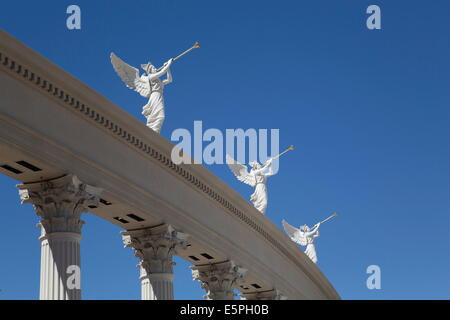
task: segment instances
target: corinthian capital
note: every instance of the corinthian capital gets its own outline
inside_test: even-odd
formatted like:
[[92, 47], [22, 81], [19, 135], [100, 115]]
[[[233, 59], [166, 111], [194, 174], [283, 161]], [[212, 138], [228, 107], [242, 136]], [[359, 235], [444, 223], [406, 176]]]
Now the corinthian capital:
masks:
[[188, 235], [177, 231], [171, 225], [160, 225], [160, 226], [142, 229], [126, 231], [122, 232], [122, 237], [125, 247], [132, 247], [136, 256], [141, 260], [140, 265], [147, 275], [159, 273], [172, 273], [174, 262], [172, 262], [172, 258], [180, 248], [186, 248], [187, 244]]
[[47, 234], [55, 232], [69, 232], [80, 233], [84, 222], [80, 220], [80, 215], [88, 210], [88, 206], [97, 205], [99, 201], [99, 197], [102, 189], [91, 186], [83, 183], [74, 175], [67, 175], [60, 178], [36, 183], [18, 185], [20, 198], [22, 203], [32, 203], [35, 209], [36, 214], [42, 218], [41, 224]]
[[207, 292], [205, 298], [212, 300], [231, 300], [235, 295], [233, 292], [233, 287], [243, 280], [247, 270], [238, 266], [232, 261], [227, 261], [225, 262], [191, 267], [192, 271], [193, 279], [201, 282], [203, 287]]

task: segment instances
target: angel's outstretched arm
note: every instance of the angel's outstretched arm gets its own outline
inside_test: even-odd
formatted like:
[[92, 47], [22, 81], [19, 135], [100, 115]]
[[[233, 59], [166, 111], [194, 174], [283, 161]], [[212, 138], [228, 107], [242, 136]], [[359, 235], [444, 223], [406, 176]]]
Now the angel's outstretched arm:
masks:
[[149, 74], [148, 76], [150, 81], [156, 78], [159, 78], [165, 74], [171, 65], [173, 61], [173, 59], [170, 59], [163, 67], [159, 72]]
[[171, 83], [173, 79], [172, 80], [172, 75], [170, 69], [171, 68], [167, 69], [167, 77], [163, 82], [164, 85], [170, 84]]
[[267, 160], [263, 167], [264, 169], [269, 167], [270, 166], [271, 166], [273, 159], [271, 158]]
[[273, 159], [272, 158], [270, 159], [266, 162], [264, 170], [265, 170], [265, 176], [268, 177], [273, 175], [274, 173], [272, 169], [272, 161]]
[[167, 64], [166, 66], [165, 66], [158, 72], [149, 74], [148, 77], [150, 81], [154, 79], [159, 78], [165, 74], [168, 68]]
[[311, 236], [315, 236], [317, 234], [318, 237], [318, 231], [320, 224], [319, 222], [318, 224], [316, 224], [313, 228], [313, 229], [306, 233], [306, 236], [311, 237]]
[[320, 223], [317, 223], [314, 227], [312, 231], [313, 233], [317, 232], [320, 226]]
[[259, 169], [254, 171], [255, 174], [260, 174], [265, 173], [266, 176], [270, 176], [273, 175], [272, 169], [271, 166], [272, 162], [272, 158], [271, 157], [264, 165], [264, 166]]

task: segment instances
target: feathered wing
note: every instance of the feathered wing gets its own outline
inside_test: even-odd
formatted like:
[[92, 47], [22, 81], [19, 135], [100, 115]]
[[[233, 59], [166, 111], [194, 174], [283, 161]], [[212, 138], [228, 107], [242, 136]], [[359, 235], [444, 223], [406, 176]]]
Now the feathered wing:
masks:
[[285, 231], [291, 239], [293, 241], [303, 246], [306, 246], [307, 244], [306, 238], [303, 233], [303, 232], [296, 228], [291, 225], [284, 220], [282, 220], [282, 224], [285, 230]]
[[139, 76], [139, 70], [129, 65], [122, 60], [113, 53], [111, 53], [111, 62], [114, 69], [126, 85], [129, 88], [134, 90], [144, 97], [149, 98], [151, 93], [151, 88], [148, 79], [146, 75]]
[[248, 172], [247, 167], [243, 165], [236, 161], [227, 154], [226, 157], [226, 162], [230, 169], [239, 181], [243, 182], [253, 187], [257, 186], [256, 185], [256, 179], [253, 175]]

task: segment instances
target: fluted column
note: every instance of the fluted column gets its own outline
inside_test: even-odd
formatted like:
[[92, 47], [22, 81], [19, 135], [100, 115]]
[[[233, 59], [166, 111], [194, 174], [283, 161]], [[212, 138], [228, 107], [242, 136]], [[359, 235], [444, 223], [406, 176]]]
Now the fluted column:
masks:
[[243, 279], [247, 270], [238, 266], [232, 261], [227, 261], [225, 262], [191, 267], [192, 271], [193, 279], [201, 282], [203, 287], [208, 293], [203, 297], [209, 300], [233, 300], [235, 295], [233, 291], [233, 287], [239, 284]]
[[98, 204], [101, 189], [84, 184], [75, 175], [68, 175], [57, 179], [35, 183], [18, 185], [20, 198], [22, 203], [32, 203], [36, 213], [42, 219], [38, 225], [41, 229], [41, 235], [39, 239], [41, 244], [40, 300], [76, 300], [81, 299], [80, 251], [81, 229], [84, 223], [80, 218], [81, 214], [87, 211], [89, 206]]
[[239, 296], [241, 296], [241, 300], [285, 300], [288, 298], [283, 295], [278, 291], [278, 290], [274, 289], [273, 290], [257, 292], [245, 293], [243, 293]]
[[172, 259], [179, 249], [186, 248], [188, 235], [174, 230], [170, 225], [160, 225], [160, 226], [142, 229], [126, 231], [122, 232], [122, 237], [125, 247], [132, 247], [136, 256], [141, 260], [138, 266], [140, 269], [141, 291], [141, 300], [173, 300], [173, 265], [175, 264]]

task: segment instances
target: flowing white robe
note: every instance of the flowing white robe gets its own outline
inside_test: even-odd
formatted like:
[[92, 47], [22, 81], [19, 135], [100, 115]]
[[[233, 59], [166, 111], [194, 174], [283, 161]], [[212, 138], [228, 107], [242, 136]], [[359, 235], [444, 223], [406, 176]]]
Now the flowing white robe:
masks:
[[253, 204], [257, 210], [259, 210], [264, 215], [267, 208], [268, 200], [268, 195], [266, 185], [267, 181], [267, 177], [274, 175], [271, 167], [271, 163], [266, 163], [262, 168], [255, 170], [251, 169], [251, 174], [255, 175], [256, 184], [254, 193], [251, 195], [250, 199]]
[[318, 229], [311, 231], [305, 234], [307, 243], [305, 253], [315, 264], [318, 261], [314, 243], [313, 243], [315, 238], [319, 237], [319, 233]]
[[159, 134], [165, 118], [163, 91], [164, 85], [162, 81], [158, 78], [157, 78], [150, 81], [151, 90], [151, 94], [148, 102], [143, 108], [142, 114], [147, 118], [147, 126]]
[[256, 185], [254, 193], [251, 195], [250, 199], [253, 204], [257, 210], [259, 210], [264, 215], [267, 208], [268, 199], [268, 195], [266, 185], [266, 176], [263, 174], [259, 174], [257, 175], [256, 176]]
[[305, 253], [314, 263], [318, 263], [316, 262], [318, 261], [316, 252], [315, 247], [313, 243], [308, 243], [306, 248]]

